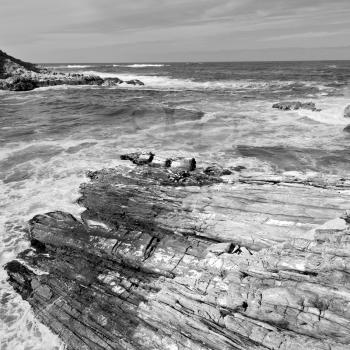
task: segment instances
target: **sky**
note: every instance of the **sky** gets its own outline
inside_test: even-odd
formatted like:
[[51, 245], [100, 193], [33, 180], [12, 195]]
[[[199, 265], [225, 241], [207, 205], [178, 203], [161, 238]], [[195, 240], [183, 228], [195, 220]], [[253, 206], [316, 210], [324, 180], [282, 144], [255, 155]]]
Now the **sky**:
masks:
[[132, 62], [217, 61], [350, 59], [350, 0], [96, 0], [0, 0], [0, 48], [9, 54], [22, 59], [38, 63], [79, 62]]

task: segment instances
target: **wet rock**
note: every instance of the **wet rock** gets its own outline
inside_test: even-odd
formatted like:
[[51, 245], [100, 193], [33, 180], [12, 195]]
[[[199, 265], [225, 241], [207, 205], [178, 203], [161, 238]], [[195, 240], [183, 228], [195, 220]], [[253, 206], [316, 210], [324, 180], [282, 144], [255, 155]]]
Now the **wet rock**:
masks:
[[141, 153], [143, 152], [134, 152], [136, 153], [132, 153], [121, 155], [120, 159], [121, 158], [123, 160], [129, 160], [133, 162], [134, 164], [138, 165], [142, 165], [151, 163], [154, 158], [154, 154], [151, 152]]
[[306, 102], [308, 103], [302, 103], [300, 108], [303, 109], [305, 109], [313, 111], [321, 111], [321, 109], [317, 109], [315, 103], [311, 102]]
[[237, 165], [239, 166], [236, 166], [232, 168], [234, 171], [241, 172], [241, 171], [246, 169], [246, 167], [241, 165]]
[[[126, 349], [130, 350], [177, 349], [185, 350], [258, 349], [282, 349], [341, 350], [350, 347], [350, 270], [348, 213], [343, 214], [349, 202], [350, 179], [327, 176], [235, 173], [234, 182], [220, 175], [220, 166], [202, 169], [196, 160], [196, 168], [184, 170], [163, 164], [165, 159], [176, 159], [180, 163], [181, 157], [142, 152], [123, 155], [127, 166], [90, 172], [90, 182], [81, 185], [79, 204], [86, 208], [79, 219], [68, 213], [58, 211], [35, 216], [29, 223], [29, 236], [33, 245], [6, 266], [10, 284], [31, 306], [37, 318], [61, 337], [68, 349]], [[159, 166], [150, 165], [156, 158]], [[189, 165], [188, 158], [183, 158], [183, 163]], [[342, 215], [343, 219], [329, 221]]]
[[21, 75], [17, 75], [0, 81], [0, 89], [8, 90], [13, 91], [29, 91], [39, 87], [43, 87], [59, 85], [100, 85], [103, 83], [103, 79], [97, 76], [89, 75], [86, 76], [82, 75], [56, 75], [52, 73], [40, 73], [30, 74], [24, 73]]
[[319, 109], [317, 109], [315, 103], [311, 102], [309, 102], [303, 103], [298, 101], [295, 101], [291, 102], [281, 102], [273, 104], [273, 108], [284, 110], [292, 110], [305, 109], [313, 111], [322, 111]]
[[345, 132], [350, 133], [350, 125], [348, 125], [342, 130]]
[[37, 81], [34, 80], [30, 78], [17, 76], [15, 77], [7, 78], [3, 83], [3, 88], [4, 90], [17, 91], [29, 91], [34, 89], [39, 86], [38, 85]]
[[[232, 171], [228, 169], [224, 169], [224, 168], [216, 164], [214, 165], [212, 165], [204, 169], [204, 173], [208, 175], [220, 176], [227, 175], [231, 175], [232, 173]], [[237, 171], [240, 171], [242, 169], [237, 167], [239, 170]]]
[[118, 78], [105, 78], [103, 83], [102, 86], [110, 87], [117, 86], [123, 83], [124, 81]]
[[350, 118], [350, 105], [349, 105], [345, 108], [344, 113], [344, 117], [346, 118]]
[[[124, 82], [118, 78], [112, 78], [102, 79], [101, 77], [93, 75], [86, 75], [75, 73], [66, 73], [51, 71], [46, 68], [40, 68], [35, 65], [21, 61], [0, 51], [0, 90], [21, 91], [29, 91], [39, 87], [44, 87], [60, 85], [91, 85], [116, 86]], [[126, 83], [136, 85], [145, 85], [140, 81], [136, 79]]]
[[141, 86], [146, 85], [143, 82], [137, 79], [131, 79], [133, 80], [125, 81], [126, 84], [132, 85], [136, 85]]
[[279, 102], [281, 103], [276, 103], [271, 107], [283, 110], [295, 110], [300, 109], [301, 105], [301, 102]]

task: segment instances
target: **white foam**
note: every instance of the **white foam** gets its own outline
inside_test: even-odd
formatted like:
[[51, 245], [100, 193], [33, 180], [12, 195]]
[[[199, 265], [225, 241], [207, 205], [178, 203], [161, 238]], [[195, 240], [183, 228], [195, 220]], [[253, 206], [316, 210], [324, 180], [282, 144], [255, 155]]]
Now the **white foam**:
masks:
[[90, 65], [68, 65], [66, 66], [62, 66], [62, 68], [82, 68], [93, 67]]
[[[327, 124], [336, 125], [347, 125], [350, 123], [350, 119], [344, 118], [344, 110], [349, 103], [349, 99], [346, 97], [330, 97], [326, 96], [316, 100], [315, 99], [316, 107], [322, 109], [319, 112], [301, 109], [294, 112], [303, 117], [307, 117], [318, 122]], [[307, 102], [310, 100], [305, 100], [303, 102]]]
[[[29, 157], [13, 165], [11, 169], [1, 169], [4, 177], [22, 169], [30, 175], [23, 181], [16, 181], [7, 183], [0, 181], [1, 204], [0, 229], [0, 300], [7, 299], [7, 304], [2, 309], [1, 319], [4, 327], [0, 327], [0, 337], [4, 348], [22, 350], [26, 349], [51, 350], [59, 350], [61, 344], [57, 336], [53, 335], [48, 329], [36, 321], [29, 305], [20, 298], [14, 291], [7, 281], [7, 275], [3, 268], [4, 264], [14, 259], [19, 252], [28, 248], [28, 242], [24, 233], [28, 220], [37, 214], [58, 210], [69, 212], [78, 217], [83, 209], [75, 203], [79, 195], [79, 184], [85, 181], [84, 174], [87, 169], [93, 170], [116, 165], [122, 160], [116, 159], [106, 159], [100, 156], [106, 153], [104, 140], [100, 142], [93, 139], [87, 138], [83, 140], [70, 139], [43, 141], [37, 141], [8, 144], [0, 150], [0, 161], [6, 162], [8, 158], [14, 157], [20, 152], [26, 153], [31, 148], [46, 149], [44, 148], [61, 147], [64, 151], [73, 146], [77, 146], [83, 142], [95, 141], [88, 153], [67, 153], [63, 151], [45, 159]], [[35, 271], [40, 274], [44, 272]]]
[[45, 66], [46, 68], [51, 69], [81, 69], [91, 67], [93, 67], [93, 65], [81, 65], [71, 64], [67, 65], [63, 64], [58, 64], [60, 65], [54, 65], [56, 66], [51, 65]]
[[124, 65], [114, 64], [113, 67], [121, 67], [136, 68], [153, 67], [163, 67], [168, 65], [162, 64], [134, 64]]
[[294, 84], [294, 81], [272, 81], [268, 82], [264, 81], [242, 80], [202, 81], [195, 81], [191, 79], [182, 79], [172, 78], [168, 76], [141, 75], [135, 74], [116, 73], [92, 71], [84, 71], [81, 73], [88, 75], [96, 75], [102, 78], [119, 78], [125, 81], [134, 79], [138, 79], [145, 83], [144, 87], [139, 86], [136, 88], [145, 89], [176, 90], [242, 90], [249, 89], [254, 90], [271, 88], [271, 86], [278, 87], [282, 87]]

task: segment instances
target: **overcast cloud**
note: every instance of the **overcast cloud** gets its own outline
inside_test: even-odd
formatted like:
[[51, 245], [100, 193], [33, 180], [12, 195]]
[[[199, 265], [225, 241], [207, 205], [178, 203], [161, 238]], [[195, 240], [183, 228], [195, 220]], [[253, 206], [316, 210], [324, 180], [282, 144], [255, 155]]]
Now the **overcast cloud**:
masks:
[[334, 59], [350, 59], [349, 37], [350, 33], [350, 0], [160, 0], [62, 0], [58, 1], [38, 0], [0, 0], [0, 48], [13, 55], [36, 62], [121, 62], [239, 60]]

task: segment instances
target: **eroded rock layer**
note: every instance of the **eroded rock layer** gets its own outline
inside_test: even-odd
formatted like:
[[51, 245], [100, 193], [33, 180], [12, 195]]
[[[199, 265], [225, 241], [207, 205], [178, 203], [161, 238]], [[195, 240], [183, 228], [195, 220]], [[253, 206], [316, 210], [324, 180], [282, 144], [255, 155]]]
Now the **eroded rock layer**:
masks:
[[350, 235], [346, 215], [338, 219], [348, 206], [350, 183], [347, 179], [313, 177], [293, 175], [256, 175], [245, 172], [243, 168], [225, 169], [214, 164], [201, 169], [194, 159], [168, 158], [149, 153], [143, 154], [136, 153], [122, 156], [135, 164], [88, 173], [91, 182], [81, 185], [79, 203], [86, 208], [79, 219], [65, 212], [54, 212], [36, 216], [30, 222], [30, 237], [32, 247], [6, 266], [12, 286], [31, 304], [38, 319], [60, 336], [69, 349], [213, 349], [288, 349], [337, 350], [350, 348]]

